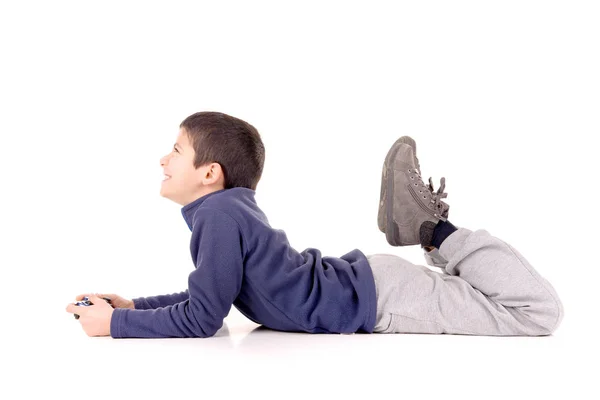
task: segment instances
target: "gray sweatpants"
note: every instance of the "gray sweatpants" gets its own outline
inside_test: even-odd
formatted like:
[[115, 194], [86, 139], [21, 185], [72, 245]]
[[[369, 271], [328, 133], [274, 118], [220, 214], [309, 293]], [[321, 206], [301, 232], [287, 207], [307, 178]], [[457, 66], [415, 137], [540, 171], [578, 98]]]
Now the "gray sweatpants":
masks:
[[438, 249], [428, 252], [424, 249], [427, 264], [443, 269], [441, 273], [420, 265], [415, 265], [398, 256], [389, 254], [376, 254], [367, 256], [374, 273], [377, 296], [377, 315], [374, 333], [414, 333], [492, 335], [550, 335], [559, 325], [563, 317], [563, 306], [554, 288], [512, 246], [482, 230], [473, 231], [460, 227], [448, 237]]

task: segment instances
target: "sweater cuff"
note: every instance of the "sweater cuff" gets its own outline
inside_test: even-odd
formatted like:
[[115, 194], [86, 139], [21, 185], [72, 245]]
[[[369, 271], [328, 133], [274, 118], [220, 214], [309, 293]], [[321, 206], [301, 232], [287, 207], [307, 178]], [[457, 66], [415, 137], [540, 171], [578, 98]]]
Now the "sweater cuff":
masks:
[[143, 310], [146, 309], [150, 309], [152, 308], [148, 302], [146, 301], [144, 297], [138, 297], [140, 298], [135, 298], [131, 300], [134, 302], [134, 308]]
[[113, 311], [110, 323], [110, 336], [114, 338], [122, 338], [121, 325], [123, 314], [128, 311], [128, 309], [122, 308], [115, 308]]

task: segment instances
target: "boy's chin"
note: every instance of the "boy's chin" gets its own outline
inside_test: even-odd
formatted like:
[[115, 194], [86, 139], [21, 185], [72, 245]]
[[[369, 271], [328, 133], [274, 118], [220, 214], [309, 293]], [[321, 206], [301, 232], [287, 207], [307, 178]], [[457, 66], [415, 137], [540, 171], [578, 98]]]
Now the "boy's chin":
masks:
[[159, 194], [162, 197], [172, 201], [173, 202], [179, 205], [182, 205], [181, 201], [177, 200], [177, 198], [172, 195], [174, 194], [170, 193], [169, 193], [163, 190], [161, 190]]
[[163, 188], [161, 188], [160, 192], [159, 190], [159, 195], [162, 197], [169, 199], [171, 199], [171, 197], [170, 197], [168, 192]]

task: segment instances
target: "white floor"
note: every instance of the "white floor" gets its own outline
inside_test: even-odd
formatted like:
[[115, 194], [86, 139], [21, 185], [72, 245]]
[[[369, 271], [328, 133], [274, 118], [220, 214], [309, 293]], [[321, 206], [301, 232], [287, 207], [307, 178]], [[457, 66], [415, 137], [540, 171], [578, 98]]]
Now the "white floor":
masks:
[[237, 395], [247, 398], [395, 398], [526, 399], [597, 398], [596, 371], [597, 351], [592, 348], [595, 338], [569, 335], [569, 317], [551, 337], [496, 337], [456, 335], [398, 334], [386, 335], [378, 334], [329, 335], [276, 332], [257, 326], [233, 308], [223, 327], [214, 337], [206, 339], [113, 339], [109, 337], [88, 338], [70, 314], [48, 316], [54, 319], [52, 330], [38, 336], [28, 326], [3, 353], [10, 356], [3, 364], [9, 372], [0, 388], [1, 399], [32, 398], [53, 394], [62, 399], [95, 399], [232, 398]]

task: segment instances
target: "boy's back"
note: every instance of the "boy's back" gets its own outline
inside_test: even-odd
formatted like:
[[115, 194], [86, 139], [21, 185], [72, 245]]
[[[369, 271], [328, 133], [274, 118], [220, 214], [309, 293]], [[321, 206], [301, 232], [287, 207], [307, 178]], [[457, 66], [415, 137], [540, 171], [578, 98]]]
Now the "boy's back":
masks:
[[[169, 296], [134, 299], [136, 310], [116, 309], [111, 324], [111, 336], [116, 337], [182, 337], [189, 336], [204, 337], [211, 336], [219, 330], [233, 303], [242, 314], [255, 322], [277, 330], [328, 333], [372, 332], [376, 316], [376, 293], [372, 271], [365, 254], [356, 249], [340, 257], [322, 256], [318, 249], [308, 248], [300, 253], [291, 247], [283, 230], [271, 228], [265, 215], [255, 202], [255, 190], [242, 187], [214, 191], [184, 206], [181, 212], [192, 233], [190, 248], [193, 261], [196, 267], [189, 277], [187, 291]], [[149, 313], [143, 308], [154, 308]]]

